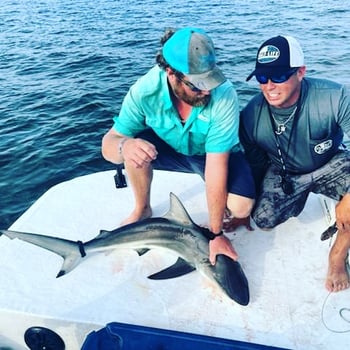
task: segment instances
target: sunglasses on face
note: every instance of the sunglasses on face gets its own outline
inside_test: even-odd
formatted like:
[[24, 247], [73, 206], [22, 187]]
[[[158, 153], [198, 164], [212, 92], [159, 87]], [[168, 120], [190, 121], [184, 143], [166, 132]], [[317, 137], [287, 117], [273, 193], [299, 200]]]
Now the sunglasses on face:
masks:
[[177, 79], [181, 81], [184, 84], [193, 92], [197, 92], [197, 93], [202, 91], [203, 90], [199, 89], [190, 82], [177, 75], [176, 74]]
[[289, 71], [283, 74], [276, 76], [268, 76], [261, 74], [256, 74], [255, 76], [257, 81], [261, 84], [267, 84], [268, 82], [268, 80], [270, 80], [274, 83], [283, 83], [287, 81], [293, 75], [297, 72], [299, 68], [294, 68]]

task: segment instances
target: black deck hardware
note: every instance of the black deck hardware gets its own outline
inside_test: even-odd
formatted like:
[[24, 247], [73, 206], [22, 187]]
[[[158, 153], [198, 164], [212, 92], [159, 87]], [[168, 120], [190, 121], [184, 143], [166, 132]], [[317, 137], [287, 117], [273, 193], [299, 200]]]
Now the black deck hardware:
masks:
[[24, 335], [25, 342], [30, 349], [31, 350], [65, 350], [65, 344], [61, 337], [56, 333], [50, 329], [43, 327], [35, 326], [27, 329]]
[[114, 177], [115, 184], [116, 188], [122, 188], [127, 187], [127, 185], [125, 177], [122, 170], [124, 168], [124, 164], [123, 163], [121, 164], [117, 164], [116, 167], [116, 173]]

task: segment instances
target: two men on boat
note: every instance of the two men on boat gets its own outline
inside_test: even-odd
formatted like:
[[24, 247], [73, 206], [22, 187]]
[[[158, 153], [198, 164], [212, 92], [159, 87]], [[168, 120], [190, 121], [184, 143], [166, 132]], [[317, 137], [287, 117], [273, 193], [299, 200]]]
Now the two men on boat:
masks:
[[261, 90], [242, 111], [239, 121], [239, 105], [236, 91], [217, 66], [213, 42], [203, 30], [196, 28], [184, 28], [177, 31], [167, 31], [161, 41], [162, 48], [157, 57], [157, 64], [131, 87], [123, 102], [119, 115], [114, 118], [114, 126], [103, 136], [102, 153], [105, 159], [113, 163], [124, 163], [135, 198], [135, 208], [123, 224], [134, 222], [152, 216], [152, 210], [150, 205], [152, 169], [198, 173], [205, 180], [210, 230], [215, 236], [210, 242], [209, 259], [213, 265], [217, 254], [225, 254], [236, 260], [239, 256], [228, 239], [222, 234], [223, 229], [232, 230], [240, 223], [244, 223], [249, 230], [250, 213], [258, 227], [270, 229], [303, 211], [309, 192], [320, 193], [339, 201], [336, 210], [337, 237], [329, 255], [329, 267], [325, 287], [330, 291], [338, 291], [350, 287], [349, 278], [346, 268], [347, 253], [350, 248], [350, 152], [341, 148], [344, 132], [350, 137], [350, 95], [342, 85], [329, 81], [305, 77], [306, 70], [303, 52], [298, 42], [292, 37], [280, 36], [269, 39], [261, 45], [257, 53], [255, 69], [246, 80], [255, 75]]

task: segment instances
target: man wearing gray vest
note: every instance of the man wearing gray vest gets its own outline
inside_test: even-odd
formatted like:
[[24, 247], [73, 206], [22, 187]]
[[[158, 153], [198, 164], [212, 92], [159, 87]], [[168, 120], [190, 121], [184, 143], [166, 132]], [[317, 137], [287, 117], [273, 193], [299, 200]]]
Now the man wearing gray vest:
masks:
[[260, 47], [257, 54], [255, 70], [248, 76], [247, 81], [254, 75], [260, 86], [261, 92], [254, 97], [241, 112], [240, 138], [252, 170], [258, 193], [258, 197], [252, 215], [255, 222], [260, 228], [272, 228], [288, 219], [301, 213], [310, 192], [322, 194], [338, 201], [335, 209], [337, 236], [329, 255], [329, 263], [326, 287], [328, 291], [334, 292], [349, 288], [350, 284], [346, 266], [350, 240], [350, 152], [342, 147], [344, 132], [350, 137], [350, 95], [344, 86], [328, 80], [304, 77], [306, 71], [303, 52], [297, 40], [290, 36], [276, 36], [265, 41]]

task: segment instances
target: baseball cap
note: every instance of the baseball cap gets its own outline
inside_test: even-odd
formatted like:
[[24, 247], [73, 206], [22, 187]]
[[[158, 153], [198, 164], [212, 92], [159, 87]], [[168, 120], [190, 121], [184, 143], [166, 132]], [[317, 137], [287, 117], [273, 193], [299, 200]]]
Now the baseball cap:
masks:
[[226, 79], [221, 70], [217, 66], [214, 45], [212, 41], [206, 33], [202, 29], [190, 27], [186, 27], [175, 32], [165, 43], [162, 50], [163, 57], [172, 68], [186, 75], [186, 79], [196, 87], [201, 90], [211, 90], [222, 84]]
[[265, 41], [260, 47], [257, 54], [255, 69], [246, 79], [246, 81], [250, 80], [255, 75], [260, 74], [268, 76], [283, 74], [290, 70], [292, 68], [304, 66], [304, 55], [301, 46], [295, 38], [291, 36], [276, 36]]

